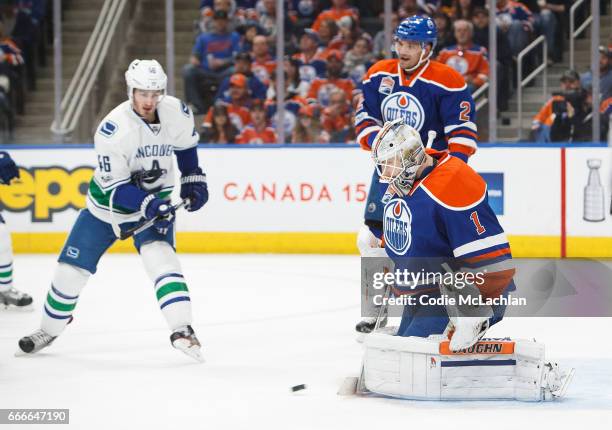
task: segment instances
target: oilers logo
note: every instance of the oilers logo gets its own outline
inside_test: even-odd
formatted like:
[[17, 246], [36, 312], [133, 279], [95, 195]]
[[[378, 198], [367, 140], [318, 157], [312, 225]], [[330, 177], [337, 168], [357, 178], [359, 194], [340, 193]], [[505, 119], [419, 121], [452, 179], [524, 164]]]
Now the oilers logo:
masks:
[[424, 122], [424, 110], [421, 104], [416, 97], [409, 93], [405, 92], [396, 92], [386, 97], [383, 101], [381, 107], [381, 111], [385, 122], [394, 120], [401, 117], [403, 120], [404, 124], [408, 125], [420, 132]]
[[386, 204], [384, 211], [383, 221], [384, 225], [384, 237], [386, 245], [397, 255], [404, 255], [410, 247], [411, 243], [411, 220], [412, 216], [407, 204], [403, 199], [393, 199]]
[[463, 75], [467, 73], [469, 66], [468, 61], [462, 56], [460, 51], [460, 55], [456, 55], [449, 58], [446, 62], [447, 65], [451, 67], [458, 72]]

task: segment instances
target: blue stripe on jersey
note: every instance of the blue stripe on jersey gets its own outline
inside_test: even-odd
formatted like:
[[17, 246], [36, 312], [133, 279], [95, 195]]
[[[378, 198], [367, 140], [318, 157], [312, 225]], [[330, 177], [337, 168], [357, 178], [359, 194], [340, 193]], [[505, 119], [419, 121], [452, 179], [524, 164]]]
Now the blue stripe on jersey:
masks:
[[53, 313], [49, 311], [46, 305], [44, 307], [46, 314], [52, 318], [57, 319], [67, 319], [71, 317], [71, 315], [61, 316]]
[[160, 309], [162, 309], [167, 306], [173, 303], [183, 301], [190, 301], [190, 298], [186, 296], [182, 296], [180, 297], [176, 297], [167, 301], [160, 306]]
[[10, 280], [8, 281], [0, 281], [0, 284], [5, 285], [10, 284], [13, 282]]
[[505, 360], [478, 360], [456, 361], [441, 361], [441, 367], [460, 367], [483, 366], [512, 366], [516, 365], [516, 360], [510, 359]]
[[8, 263], [10, 264], [0, 266], [0, 269], [4, 269], [8, 268], [12, 266], [12, 263]]

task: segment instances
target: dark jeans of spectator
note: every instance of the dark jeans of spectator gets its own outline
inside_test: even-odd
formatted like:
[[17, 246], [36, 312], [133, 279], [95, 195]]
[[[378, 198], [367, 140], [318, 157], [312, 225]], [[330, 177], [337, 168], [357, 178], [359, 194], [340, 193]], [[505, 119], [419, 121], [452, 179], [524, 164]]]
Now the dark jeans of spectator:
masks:
[[522, 22], [518, 21], [512, 21], [512, 22], [506, 34], [507, 34], [508, 40], [512, 54], [515, 58], [528, 44], [529, 40], [529, 32], [524, 29]]
[[184, 66], [182, 71], [184, 80], [185, 99], [186, 103], [192, 105], [196, 114], [200, 114], [205, 113], [210, 106], [214, 103], [214, 96], [222, 79], [233, 73], [233, 67], [230, 67], [218, 73], [209, 72], [197, 66], [190, 64]]
[[508, 109], [508, 102], [511, 96], [511, 89], [512, 81], [511, 83], [512, 71], [511, 66], [504, 65], [498, 61], [497, 64], [497, 80], [498, 84], [497, 91], [497, 107], [499, 111], [504, 111]]
[[558, 41], [555, 36], [557, 35], [558, 23], [556, 15], [549, 10], [542, 10], [541, 14], [537, 15], [536, 16], [535, 26], [538, 33], [544, 35], [547, 43], [548, 56], [550, 59], [554, 59], [554, 55], [560, 48]]

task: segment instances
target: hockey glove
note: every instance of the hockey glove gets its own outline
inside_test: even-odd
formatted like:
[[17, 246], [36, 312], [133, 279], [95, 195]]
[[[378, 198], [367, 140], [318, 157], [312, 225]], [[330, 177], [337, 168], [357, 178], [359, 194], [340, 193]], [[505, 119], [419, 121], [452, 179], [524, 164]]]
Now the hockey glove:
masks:
[[19, 178], [19, 171], [15, 163], [7, 152], [4, 151], [0, 151], [0, 184], [9, 184], [13, 178]]
[[181, 184], [180, 197], [183, 199], [188, 199], [188, 203], [185, 207], [187, 211], [192, 212], [201, 209], [208, 200], [209, 197], [206, 180], [206, 176], [202, 171], [202, 169], [198, 167], [195, 171], [187, 175], [183, 175], [181, 178]]
[[156, 219], [153, 225], [159, 234], [165, 235], [172, 224], [175, 215], [175, 211], [171, 204], [168, 201], [158, 198], [151, 194], [145, 198], [141, 206], [141, 211], [147, 220]]

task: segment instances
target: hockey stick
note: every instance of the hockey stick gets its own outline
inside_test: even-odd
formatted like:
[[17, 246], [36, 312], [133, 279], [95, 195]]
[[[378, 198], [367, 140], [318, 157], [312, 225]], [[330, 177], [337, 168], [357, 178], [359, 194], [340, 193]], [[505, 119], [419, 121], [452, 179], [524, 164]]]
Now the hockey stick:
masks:
[[[157, 217], [144, 221], [129, 229], [120, 232], [119, 239], [124, 240], [129, 238], [145, 230], [153, 225], [153, 224], [164, 217], [158, 215]], [[174, 212], [175, 211], [183, 207], [188, 203], [188, 199], [185, 199], [172, 206]]]
[[[339, 389], [337, 395], [345, 396], [354, 395], [361, 395], [366, 394], [369, 392], [365, 386], [364, 379], [364, 359], [362, 361], [360, 373], [358, 377], [346, 377]], [[387, 317], [388, 311], [388, 299], [390, 295], [391, 288], [391, 284], [386, 284], [384, 293], [383, 294], [383, 302], [380, 307], [377, 315], [374, 328], [371, 333], [376, 332], [380, 327], [382, 321]]]

